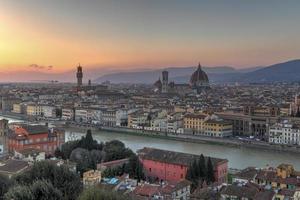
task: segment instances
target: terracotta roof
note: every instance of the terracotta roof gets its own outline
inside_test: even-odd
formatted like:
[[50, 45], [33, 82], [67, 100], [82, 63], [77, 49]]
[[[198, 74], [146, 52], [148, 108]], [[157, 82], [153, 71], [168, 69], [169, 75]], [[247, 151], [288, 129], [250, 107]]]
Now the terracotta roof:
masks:
[[9, 159], [2, 163], [0, 163], [0, 174], [1, 172], [4, 173], [17, 173], [24, 170], [25, 169], [29, 166], [28, 162], [19, 160]]
[[[189, 166], [194, 159], [199, 159], [201, 155], [197, 155], [179, 152], [171, 151], [146, 147], [144, 147], [144, 148], [137, 151], [140, 158], [145, 159], [163, 162], [166, 163]], [[226, 159], [215, 158], [211, 158], [213, 165], [219, 164], [221, 163], [228, 162], [228, 160]], [[206, 159], [208, 158], [207, 156]]]
[[143, 196], [150, 197], [156, 194], [160, 193], [160, 187], [161, 186], [157, 185], [143, 184], [145, 185], [141, 185], [137, 186], [133, 192], [136, 196], [137, 195]]
[[257, 195], [258, 191], [256, 188], [252, 187], [243, 186], [233, 185], [230, 185], [226, 186], [221, 189], [221, 193], [222, 195], [235, 196], [239, 198], [243, 198], [254, 199], [255, 196]]

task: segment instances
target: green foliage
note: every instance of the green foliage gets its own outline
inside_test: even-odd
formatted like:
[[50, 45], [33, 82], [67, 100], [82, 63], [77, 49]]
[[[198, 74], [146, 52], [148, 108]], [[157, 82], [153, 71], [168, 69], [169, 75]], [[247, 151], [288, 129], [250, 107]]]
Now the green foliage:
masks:
[[80, 140], [70, 141], [62, 145], [60, 152], [57, 150], [55, 153], [56, 157], [60, 157], [64, 159], [69, 159], [73, 150], [77, 148], [81, 148], [89, 150], [89, 151], [94, 150], [101, 150], [103, 149], [103, 145], [102, 143], [98, 143], [97, 141], [93, 139], [91, 130], [87, 130], [86, 136], [81, 138]]
[[209, 183], [213, 183], [215, 180], [214, 174], [214, 170], [212, 162], [210, 157], [208, 158], [207, 167], [207, 182]]
[[3, 199], [4, 194], [8, 191], [8, 189], [11, 185], [12, 184], [8, 177], [4, 175], [0, 174], [0, 199]]
[[130, 177], [137, 179], [139, 183], [142, 180], [146, 179], [145, 178], [143, 171], [143, 167], [142, 164], [139, 159], [137, 155], [136, 157], [135, 153], [134, 155], [130, 156], [129, 161], [129, 173]]
[[79, 194], [81, 190], [82, 185], [81, 187], [80, 177], [76, 174], [72, 172], [67, 168], [64, 166], [59, 166], [59, 167], [54, 164], [47, 161], [43, 161], [41, 162], [37, 162], [33, 165], [31, 169], [21, 174], [16, 176], [15, 179], [16, 183], [20, 185], [33, 184], [34, 181], [39, 180], [46, 180], [48, 181], [63, 194], [63, 199], [70, 200], [76, 199]]
[[200, 158], [198, 162], [199, 176], [199, 177], [203, 179], [204, 179], [207, 173], [207, 168], [205, 162], [205, 158], [202, 153], [200, 156]]
[[104, 146], [104, 152], [106, 153], [104, 162], [108, 162], [109, 161], [121, 159], [130, 157], [130, 156], [134, 155], [133, 151], [128, 148], [125, 147], [124, 143], [120, 142], [122, 141], [115, 140], [111, 140], [113, 141], [106, 142]]
[[210, 156], [207, 160], [207, 163], [205, 157], [201, 154], [199, 159], [197, 161], [196, 159], [192, 161], [191, 165], [189, 167], [186, 175], [186, 179], [191, 181], [192, 183], [192, 187], [195, 189], [198, 185], [200, 181], [200, 183], [205, 181], [208, 183], [212, 183], [215, 181], [214, 174], [214, 170], [212, 162]]
[[95, 169], [95, 165], [94, 167], [93, 164], [92, 159], [90, 153], [87, 149], [79, 148], [77, 148], [73, 150], [70, 156], [70, 160], [76, 163], [77, 168], [77, 172], [78, 170], [82, 175], [82, 173], [91, 169]]
[[30, 188], [31, 187], [18, 185], [17, 186], [10, 188], [8, 192], [5, 194], [4, 199], [7, 200], [35, 200], [35, 199]]
[[9, 189], [5, 196], [5, 199], [10, 200], [12, 199], [17, 200], [29, 199], [34, 200], [59, 200], [63, 199], [62, 194], [62, 193], [49, 182], [45, 180], [38, 180], [29, 185], [25, 185], [23, 186], [17, 185]]
[[101, 189], [95, 187], [91, 187], [83, 191], [83, 192], [78, 199], [79, 200], [129, 200], [131, 199], [127, 197], [120, 194], [118, 194], [114, 192]]
[[81, 141], [77, 140], [74, 140], [76, 141], [70, 141], [66, 143], [61, 146], [62, 158], [65, 159], [69, 159], [71, 154], [73, 150], [79, 147], [79, 142]]

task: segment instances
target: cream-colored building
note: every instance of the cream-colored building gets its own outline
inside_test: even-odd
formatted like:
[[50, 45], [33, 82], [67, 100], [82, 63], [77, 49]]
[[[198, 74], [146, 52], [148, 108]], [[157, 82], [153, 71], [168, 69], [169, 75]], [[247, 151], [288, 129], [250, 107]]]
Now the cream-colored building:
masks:
[[28, 104], [26, 108], [27, 115], [32, 116], [41, 116], [42, 114], [42, 107], [40, 105], [34, 104]]
[[203, 124], [203, 134], [204, 136], [221, 137], [225, 137], [232, 136], [233, 128], [232, 124], [223, 120], [210, 120], [212, 119], [205, 121]]
[[204, 121], [210, 116], [203, 114], [189, 114], [185, 115], [183, 120], [184, 122], [184, 128], [186, 133], [191, 133], [195, 135], [199, 134], [203, 132], [203, 125]]
[[86, 186], [94, 186], [100, 183], [101, 181], [101, 171], [97, 170], [89, 170], [91, 171], [84, 172], [83, 175], [83, 185]]
[[13, 108], [12, 112], [15, 113], [21, 114], [22, 112], [22, 107], [20, 103], [15, 103], [14, 105], [13, 103]]
[[184, 125], [185, 133], [196, 135], [206, 136], [217, 137], [224, 137], [231, 136], [233, 131], [233, 126], [231, 122], [224, 121], [223, 119], [215, 118], [215, 119], [211, 116], [201, 113], [197, 114], [189, 114], [185, 115], [183, 121], [184, 121]]

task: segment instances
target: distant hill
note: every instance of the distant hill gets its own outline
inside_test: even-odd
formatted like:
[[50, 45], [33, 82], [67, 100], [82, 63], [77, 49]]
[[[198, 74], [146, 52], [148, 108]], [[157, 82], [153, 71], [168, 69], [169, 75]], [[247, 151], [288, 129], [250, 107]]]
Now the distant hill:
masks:
[[[225, 66], [217, 67], [203, 67], [203, 70], [207, 73], [211, 83], [232, 83], [236, 82], [245, 83], [261, 83], [284, 82], [293, 82], [300, 81], [300, 60], [297, 59], [265, 67], [260, 66], [243, 69], [236, 69], [232, 67]], [[160, 76], [162, 70], [153, 70], [151, 71], [125, 72], [121, 73], [115, 73], [104, 75], [95, 80], [98, 82], [102, 82], [108, 80], [114, 83], [148, 83], [146, 84], [154, 83]], [[196, 70], [196, 67], [180, 67], [178, 68], [166, 68], [169, 72], [169, 79], [178, 83], [185, 83], [189, 82], [190, 77], [192, 73]]]
[[[171, 67], [163, 69], [148, 71], [125, 72], [119, 73], [113, 73], [104, 75], [100, 77], [95, 80], [97, 82], [109, 81], [113, 83], [143, 83], [150, 84], [155, 82], [160, 77], [163, 70], [167, 70], [169, 73], [169, 79], [174, 81], [178, 83], [184, 83], [188, 82], [191, 75], [196, 69], [198, 67], [194, 66], [195, 67], [180, 67], [174, 68]], [[216, 67], [203, 67], [203, 69], [208, 75], [213, 82], [221, 82], [228, 79], [227, 77], [237, 76], [244, 72], [242, 70], [238, 70], [232, 67], [224, 66], [220, 66]], [[247, 71], [253, 71], [252, 68], [248, 68]]]
[[246, 73], [242, 75], [236, 79], [238, 82], [247, 82], [260, 83], [281, 82], [293, 82], [300, 81], [300, 59], [296, 59], [298, 60], [293, 60], [281, 63], [276, 64], [260, 69], [256, 70], [252, 72]]

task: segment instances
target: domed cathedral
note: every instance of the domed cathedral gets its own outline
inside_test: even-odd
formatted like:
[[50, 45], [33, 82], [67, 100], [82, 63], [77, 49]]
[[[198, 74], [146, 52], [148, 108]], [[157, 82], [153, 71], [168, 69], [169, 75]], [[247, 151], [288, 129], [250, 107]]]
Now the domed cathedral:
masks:
[[162, 90], [162, 83], [160, 77], [159, 80], [157, 80], [154, 84], [154, 86], [157, 92], [158, 91], [160, 94]]
[[203, 71], [200, 62], [197, 69], [194, 73], [193, 73], [190, 79], [190, 85], [194, 91], [198, 93], [198, 94], [205, 90], [209, 88], [209, 80], [207, 74]]

